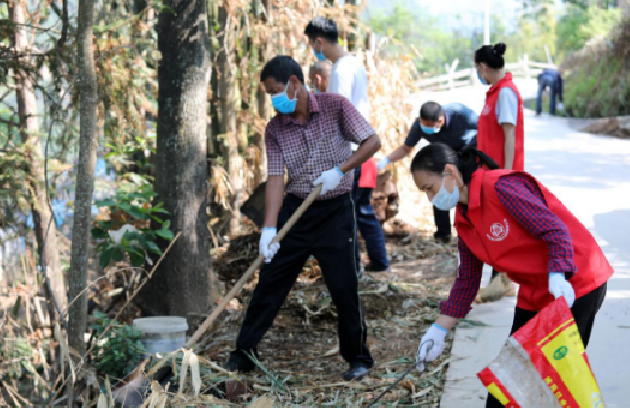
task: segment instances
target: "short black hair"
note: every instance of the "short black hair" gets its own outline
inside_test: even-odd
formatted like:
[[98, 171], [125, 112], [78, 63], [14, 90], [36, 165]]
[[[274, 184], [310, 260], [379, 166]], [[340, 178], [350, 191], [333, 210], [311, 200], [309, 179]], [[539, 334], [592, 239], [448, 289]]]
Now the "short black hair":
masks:
[[339, 35], [337, 25], [333, 20], [322, 17], [316, 17], [308, 23], [304, 31], [304, 34], [307, 35], [310, 40], [314, 40], [319, 37], [323, 38], [332, 43], [337, 43]]
[[302, 69], [298, 63], [289, 56], [280, 55], [273, 58], [265, 64], [260, 77], [260, 81], [263, 82], [268, 78], [274, 78], [278, 83], [287, 84], [291, 76], [295, 75], [302, 84], [304, 84], [304, 77]]
[[505, 66], [504, 55], [506, 51], [507, 46], [503, 43], [498, 43], [494, 45], [485, 45], [478, 49], [475, 53], [475, 63], [477, 64], [484, 63], [491, 68], [496, 69], [500, 69]]
[[444, 112], [440, 104], [436, 102], [431, 101], [423, 104], [420, 111], [420, 119], [435, 122], [439, 121], [444, 114]]

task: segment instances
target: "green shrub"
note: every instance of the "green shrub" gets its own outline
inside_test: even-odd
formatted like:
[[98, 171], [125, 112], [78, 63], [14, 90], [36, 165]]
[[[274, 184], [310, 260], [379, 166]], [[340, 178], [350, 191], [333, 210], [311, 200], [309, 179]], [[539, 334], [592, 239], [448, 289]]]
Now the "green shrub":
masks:
[[571, 58], [565, 65], [570, 68], [565, 79], [565, 105], [568, 115], [576, 117], [609, 117], [630, 115], [630, 63], [627, 56], [630, 51], [630, 45], [627, 38], [630, 27], [630, 20], [626, 20], [612, 32], [612, 40], [606, 40], [594, 45]]
[[[128, 254], [132, 266], [140, 267], [149, 259], [148, 254], [149, 252], [159, 255], [163, 254], [157, 243], [159, 238], [170, 241], [174, 238], [173, 233], [170, 229], [170, 220], [164, 221], [163, 216], [170, 214], [163, 207], [162, 203], [153, 205], [152, 200], [156, 195], [151, 184], [147, 182], [140, 176], [134, 174], [130, 176], [133, 182], [124, 183], [114, 197], [96, 202], [97, 207], [109, 207], [109, 220], [97, 220], [92, 230], [92, 238], [103, 240], [96, 246], [100, 256], [100, 267], [107, 267], [113, 259], [116, 262], [121, 261], [124, 253]], [[126, 225], [133, 226], [133, 230], [125, 231], [119, 242], [111, 237], [110, 231], [118, 231]], [[150, 228], [151, 220], [162, 227], [154, 230]]]
[[558, 60], [562, 61], [568, 53], [582, 49], [589, 40], [606, 38], [609, 34], [611, 29], [620, 23], [622, 14], [619, 9], [600, 9], [596, 7], [584, 8], [572, 5], [569, 5], [565, 13], [558, 22], [556, 28], [557, 39], [556, 44], [557, 54]]
[[30, 372], [34, 372], [35, 370], [32, 364], [32, 360], [34, 351], [28, 340], [24, 338], [3, 338], [2, 341], [3, 345], [0, 349], [0, 360], [3, 364], [0, 364], [0, 380], [4, 377], [10, 379], [20, 379], [25, 371]]
[[[143, 345], [140, 341], [141, 333], [134, 330], [131, 326], [114, 321], [112, 328], [103, 337], [102, 344], [96, 344], [93, 349], [91, 356], [97, 369], [98, 374], [103, 377], [107, 375], [111, 378], [120, 380], [130, 374], [143, 359], [143, 355], [146, 351]], [[96, 321], [91, 327], [97, 340], [113, 320], [103, 314], [95, 313]]]

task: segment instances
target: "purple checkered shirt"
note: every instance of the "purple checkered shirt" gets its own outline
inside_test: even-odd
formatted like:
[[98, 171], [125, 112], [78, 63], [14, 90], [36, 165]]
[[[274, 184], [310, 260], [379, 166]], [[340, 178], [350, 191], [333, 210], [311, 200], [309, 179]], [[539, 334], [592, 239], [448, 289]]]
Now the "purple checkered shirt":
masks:
[[[350, 142], [360, 144], [375, 133], [370, 125], [347, 99], [340, 95], [323, 93], [319, 94], [309, 93], [308, 106], [309, 112], [307, 124], [299, 124], [292, 115], [278, 114], [267, 124], [265, 139], [268, 167], [268, 176], [277, 176], [284, 175], [285, 165], [288, 170], [289, 178], [285, 191], [305, 199], [314, 188], [313, 183], [323, 172], [343, 164], [351, 155]], [[316, 199], [320, 200], [330, 199], [351, 191], [354, 177], [354, 171], [350, 171], [345, 174], [337, 188]]]
[[[555, 272], [564, 273], [569, 280], [577, 270], [573, 260], [573, 248], [571, 236], [566, 224], [554, 213], [549, 209], [539, 188], [533, 180], [527, 176], [516, 174], [510, 174], [501, 177], [495, 185], [495, 189], [499, 199], [508, 211], [526, 231], [545, 242], [549, 250], [549, 260], [548, 273]], [[440, 303], [441, 314], [463, 319], [470, 311], [472, 304], [480, 287], [483, 263], [470, 250], [460, 238], [458, 244], [460, 262], [458, 276], [450, 292], [448, 300]]]

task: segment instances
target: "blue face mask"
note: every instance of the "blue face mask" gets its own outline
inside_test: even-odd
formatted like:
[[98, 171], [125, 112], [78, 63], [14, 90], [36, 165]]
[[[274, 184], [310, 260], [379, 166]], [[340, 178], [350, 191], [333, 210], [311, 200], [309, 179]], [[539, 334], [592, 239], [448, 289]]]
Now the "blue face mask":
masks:
[[318, 52], [315, 47], [314, 45], [313, 47], [313, 51], [316, 58], [320, 61], [326, 61], [327, 59], [323, 52]]
[[287, 83], [285, 90], [281, 93], [276, 94], [271, 97], [273, 107], [279, 112], [283, 114], [290, 114], [294, 112], [296, 108], [297, 98], [297, 89], [293, 99], [289, 99], [287, 92], [289, 84]]
[[435, 207], [443, 211], [447, 211], [453, 208], [458, 204], [459, 198], [459, 189], [457, 185], [453, 179], [454, 187], [453, 192], [449, 193], [445, 187], [445, 178], [443, 175], [442, 185], [439, 191], [433, 198], [431, 202]]
[[477, 72], [477, 76], [482, 85], [487, 85], [489, 84], [486, 80], [482, 78], [478, 71]]
[[440, 127], [434, 127], [436, 128], [431, 127], [427, 127], [421, 124], [420, 125], [423, 132], [423, 133], [428, 134], [432, 134], [439, 133], [441, 129]]

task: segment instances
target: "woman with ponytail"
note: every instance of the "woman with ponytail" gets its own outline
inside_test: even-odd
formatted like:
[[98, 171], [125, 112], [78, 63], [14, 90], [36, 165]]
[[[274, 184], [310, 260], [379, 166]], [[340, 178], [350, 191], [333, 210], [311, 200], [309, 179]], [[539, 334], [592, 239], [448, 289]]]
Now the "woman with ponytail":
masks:
[[[506, 73], [504, 68], [505, 64], [504, 57], [507, 47], [503, 42], [493, 45], [484, 45], [475, 52], [475, 64], [479, 80], [484, 85], [491, 85], [487, 93], [485, 105], [478, 120], [478, 149], [491, 157], [502, 169], [524, 171], [524, 128], [523, 101], [517, 88], [513, 82], [511, 73]], [[512, 286], [511, 282], [504, 279], [503, 286], [506, 295]], [[492, 271], [492, 280], [501, 279], [497, 270]]]
[[[606, 293], [607, 281], [613, 275], [613, 270], [592, 235], [554, 195], [532, 176], [522, 171], [501, 170], [493, 159], [483, 152], [470, 148], [458, 154], [446, 145], [435, 143], [425, 147], [416, 155], [411, 164], [411, 173], [418, 188], [426, 193], [433, 205], [445, 211], [456, 207], [455, 227], [459, 238], [458, 246], [460, 261], [458, 275], [447, 300], [440, 304], [441, 314], [422, 339], [417, 354], [418, 366], [424, 361], [433, 361], [443, 352], [445, 335], [469, 312], [480, 286], [483, 263], [505, 272], [519, 287], [511, 334], [523, 326], [554, 299], [563, 296], [571, 309], [584, 344], [588, 345], [595, 316], [601, 306]], [[486, 407], [501, 407], [500, 402], [490, 395]]]
[[523, 103], [519, 91], [512, 81], [512, 74], [505, 72], [505, 65], [504, 56], [507, 46], [503, 43], [493, 45], [484, 45], [475, 52], [475, 65], [478, 77], [482, 84], [491, 86], [487, 93], [485, 105], [478, 122], [478, 149], [489, 155], [502, 169], [524, 171], [524, 152]]

